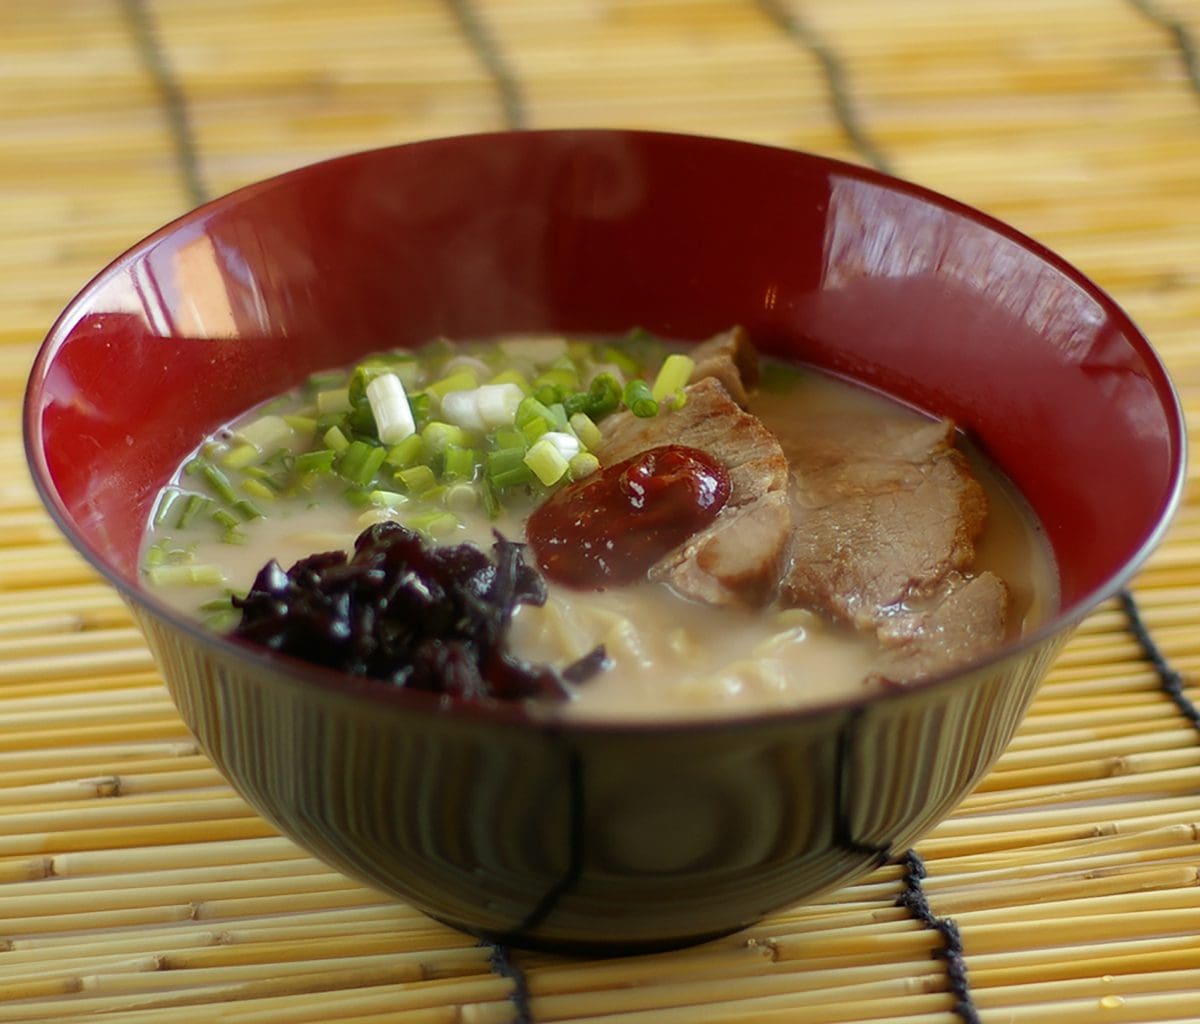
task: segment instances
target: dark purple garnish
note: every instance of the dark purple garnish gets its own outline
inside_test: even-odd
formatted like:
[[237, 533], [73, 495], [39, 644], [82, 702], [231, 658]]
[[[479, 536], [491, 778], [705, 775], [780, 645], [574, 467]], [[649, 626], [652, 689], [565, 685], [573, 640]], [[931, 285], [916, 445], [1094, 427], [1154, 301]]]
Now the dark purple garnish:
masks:
[[418, 534], [394, 522], [373, 525], [357, 537], [351, 557], [341, 552], [315, 554], [299, 561], [286, 572], [273, 560], [263, 567], [246, 597], [233, 600], [243, 617], [231, 635], [307, 661], [406, 687], [473, 699], [562, 698], [569, 694], [564, 681], [579, 682], [607, 666], [603, 648], [598, 648], [563, 670], [518, 659], [507, 651], [506, 634], [518, 604], [542, 605], [546, 599], [545, 582], [522, 558], [522, 546], [496, 535], [495, 562], [473, 544], [442, 547], [425, 544]]

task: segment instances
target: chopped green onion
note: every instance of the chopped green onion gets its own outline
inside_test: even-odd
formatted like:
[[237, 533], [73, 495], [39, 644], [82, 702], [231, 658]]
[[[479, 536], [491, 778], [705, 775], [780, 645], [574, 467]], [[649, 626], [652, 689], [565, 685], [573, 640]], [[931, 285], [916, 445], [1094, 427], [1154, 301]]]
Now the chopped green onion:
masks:
[[490, 443], [492, 450], [501, 450], [509, 448], [520, 448], [523, 452], [528, 446], [523, 431], [515, 427], [498, 429], [490, 436]]
[[511, 487], [529, 484], [534, 482], [535, 478], [530, 468], [522, 462], [516, 467], [496, 473], [491, 476], [491, 484], [497, 490], [504, 490]]
[[470, 390], [457, 390], [447, 393], [442, 400], [442, 415], [451, 423], [471, 431], [482, 432], [513, 423], [518, 408], [524, 397], [522, 389], [515, 383], [486, 384]]
[[548, 406], [561, 401], [564, 394], [563, 390], [553, 385], [545, 383], [539, 386], [535, 386], [533, 392], [532, 396], [542, 403]]
[[284, 420], [297, 436], [308, 439], [315, 435], [317, 427], [317, 421], [314, 417], [302, 415], [284, 415]]
[[468, 367], [464, 367], [431, 384], [426, 388], [426, 392], [441, 400], [445, 398], [447, 394], [458, 391], [467, 391], [475, 389], [478, 385], [478, 379], [474, 371]]
[[314, 450], [298, 454], [295, 458], [294, 465], [297, 472], [302, 474], [315, 473], [326, 473], [331, 472], [338, 453], [332, 448]]
[[260, 417], [248, 424], [237, 428], [236, 435], [243, 441], [253, 446], [261, 452], [269, 451], [282, 447], [287, 447], [293, 438], [293, 429], [281, 415], [269, 414]]
[[416, 425], [404, 386], [396, 374], [388, 372], [375, 377], [366, 385], [366, 395], [376, 427], [378, 439], [385, 445], [394, 445], [416, 432]]
[[549, 421], [539, 418], [532, 419], [521, 428], [521, 434], [527, 445], [531, 445], [542, 436], [551, 430], [552, 425]]
[[454, 514], [443, 509], [433, 509], [405, 517], [404, 524], [410, 528], [431, 537], [443, 536], [458, 528], [462, 524]]
[[348, 387], [342, 387], [332, 390], [320, 391], [316, 396], [316, 404], [318, 412], [323, 415], [349, 411], [352, 407]]
[[542, 373], [533, 381], [533, 387], [535, 394], [544, 386], [556, 388], [560, 394], [567, 394], [577, 389], [580, 383], [577, 371], [572, 364], [569, 369], [564, 366], [557, 366]]
[[571, 480], [579, 480], [591, 475], [600, 468], [600, 461], [593, 453], [585, 451], [581, 451], [569, 460], [569, 473]]
[[493, 385], [506, 384], [513, 384], [520, 388], [523, 394], [529, 393], [530, 387], [528, 380], [520, 371], [513, 368], [509, 368], [495, 375], [488, 383]]
[[252, 502], [245, 498], [239, 498], [233, 504], [233, 508], [244, 521], [249, 521], [259, 518], [265, 518], [265, 514]]
[[669, 411], [674, 411], [682, 408], [687, 404], [688, 396], [686, 389], [680, 388], [665, 398], [661, 404]]
[[652, 397], [660, 402], [686, 386], [695, 368], [695, 361], [687, 355], [672, 352], [664, 361], [658, 372], [651, 390]]
[[218, 566], [210, 564], [173, 564], [150, 567], [146, 572], [147, 578], [156, 585], [211, 585], [225, 583], [225, 578]]
[[235, 514], [227, 509], [218, 507], [211, 512], [211, 518], [227, 530], [231, 530], [235, 529], [240, 525], [241, 521]]
[[181, 497], [181, 493], [177, 488], [168, 487], [161, 493], [153, 514], [153, 525], [157, 527], [162, 525], [175, 503]]
[[260, 459], [261, 451], [253, 444], [246, 442], [235, 445], [224, 452], [220, 457], [221, 464], [230, 469], [243, 469]]
[[501, 449], [488, 454], [486, 460], [487, 474], [494, 479], [505, 473], [521, 467], [527, 450], [524, 446]]
[[523, 461], [545, 486], [551, 486], [563, 478], [568, 472], [570, 459], [580, 452], [579, 440], [572, 435], [553, 432], [548, 432], [534, 444], [524, 456]]
[[425, 450], [431, 455], [441, 454], [449, 446], [469, 447], [472, 440], [472, 434], [460, 426], [440, 421], [432, 421], [423, 428], [420, 435], [423, 440]]
[[188, 495], [182, 506], [175, 524], [177, 528], [183, 528], [189, 525], [197, 516], [210, 510], [216, 505], [212, 499], [193, 493]]
[[479, 482], [478, 494], [488, 518], [493, 520], [498, 517], [501, 506], [491, 479], [486, 476]]
[[370, 503], [382, 508], [394, 508], [405, 503], [409, 500], [407, 496], [398, 492], [377, 489], [369, 492], [369, 497]]
[[426, 457], [426, 445], [421, 433], [414, 433], [389, 450], [385, 460], [391, 466], [401, 469], [420, 463]]
[[600, 373], [591, 381], [588, 391], [588, 404], [583, 410], [594, 422], [619, 409], [623, 396], [623, 390], [619, 381], [610, 373]]
[[459, 482], [447, 488], [443, 498], [443, 502], [449, 510], [461, 515], [468, 514], [475, 510], [481, 503], [481, 491], [474, 484]]
[[405, 487], [409, 494], [419, 496], [431, 490], [437, 483], [435, 475], [430, 467], [423, 465], [416, 465], [406, 469], [402, 469], [395, 474], [395, 478]]
[[474, 449], [452, 444], [446, 446], [444, 454], [443, 477], [448, 480], [471, 480], [474, 476], [477, 463], [477, 454]]
[[328, 448], [333, 449], [335, 453], [343, 453], [349, 446], [350, 442], [342, 430], [336, 426], [332, 426], [327, 430], [323, 436], [323, 441]]
[[262, 480], [251, 478], [242, 481], [242, 488], [249, 496], [265, 500], [274, 500], [277, 494], [266, 484]]
[[338, 473], [345, 479], [355, 484], [364, 485], [370, 482], [382, 466], [387, 454], [387, 449], [361, 440], [354, 440], [341, 454], [338, 464]]
[[658, 403], [654, 398], [649, 387], [644, 380], [637, 378], [627, 383], [623, 397], [624, 403], [634, 415], [643, 418], [652, 417], [658, 413]]
[[583, 412], [578, 412], [570, 417], [569, 423], [572, 430], [586, 448], [594, 451], [599, 449], [603, 442], [603, 434], [589, 416]]

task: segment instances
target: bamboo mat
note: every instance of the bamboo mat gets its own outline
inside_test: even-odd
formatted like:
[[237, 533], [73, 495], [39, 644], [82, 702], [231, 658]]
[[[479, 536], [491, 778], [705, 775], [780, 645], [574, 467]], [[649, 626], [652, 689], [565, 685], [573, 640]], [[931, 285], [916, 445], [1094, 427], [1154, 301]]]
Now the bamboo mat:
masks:
[[1200, 490], [1193, 470], [1182, 515], [1129, 596], [1093, 614], [1060, 658], [1013, 746], [973, 795], [906, 859], [853, 886], [712, 945], [671, 954], [613, 961], [573, 961], [482, 946], [327, 870], [277, 835], [232, 793], [186, 734], [124, 609], [56, 535], [28, 483], [19, 442], [19, 398], [34, 348], [68, 297], [117, 252], [205, 197], [327, 155], [399, 141], [509, 126], [626, 126], [694, 131], [799, 147], [880, 166], [993, 212], [1057, 249], [1115, 294], [1170, 364], [1195, 431], [1200, 412], [1200, 10], [1197, 0], [428, 0], [6, 0], [0, 15], [0, 798], [0, 1021], [473, 1022], [889, 1021], [893, 1023], [1200, 1020], [1200, 734], [1194, 706], [1200, 662]]

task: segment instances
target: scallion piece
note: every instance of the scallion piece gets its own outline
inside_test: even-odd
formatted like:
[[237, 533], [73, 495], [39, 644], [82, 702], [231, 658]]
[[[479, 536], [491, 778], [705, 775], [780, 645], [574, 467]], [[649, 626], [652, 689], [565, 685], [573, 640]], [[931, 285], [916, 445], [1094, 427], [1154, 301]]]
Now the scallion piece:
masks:
[[426, 392], [440, 400], [444, 399], [449, 393], [460, 391], [469, 391], [475, 389], [478, 385], [478, 379], [474, 371], [467, 367], [463, 367], [443, 378], [431, 384], [426, 388]]
[[244, 441], [229, 448], [221, 454], [220, 461], [223, 466], [229, 469], [239, 470], [248, 467], [260, 458], [262, 452], [254, 445]]
[[296, 471], [301, 474], [318, 473], [331, 473], [337, 454], [333, 447], [324, 449], [317, 449], [299, 454], [295, 457], [294, 466]]
[[527, 449], [523, 446], [500, 449], [487, 454], [486, 461], [487, 474], [494, 479], [523, 465]]
[[695, 368], [695, 360], [681, 353], [673, 353], [667, 356], [659, 370], [651, 389], [652, 397], [657, 401], [661, 402], [686, 386]]
[[529, 467], [522, 462], [516, 467], [493, 474], [490, 480], [491, 484], [498, 492], [512, 487], [525, 485], [533, 483], [536, 479]]
[[597, 422], [619, 408], [623, 397], [623, 390], [619, 381], [610, 373], [600, 373], [591, 382], [588, 389], [588, 403], [583, 410], [592, 420]]
[[250, 497], [270, 501], [276, 499], [276, 492], [269, 486], [260, 479], [250, 478], [242, 481], [241, 487]]
[[149, 567], [146, 571], [146, 575], [150, 582], [159, 585], [218, 585], [225, 582], [225, 577], [218, 566], [205, 563], [203, 564], [172, 564]]
[[523, 461], [545, 486], [551, 486], [561, 480], [568, 472], [570, 459], [580, 452], [580, 443], [573, 435], [554, 432], [548, 432], [535, 443], [524, 456]]
[[233, 510], [245, 521], [250, 521], [260, 518], [265, 518], [265, 513], [260, 509], [253, 502], [246, 498], [239, 498], [233, 502]]
[[349, 447], [350, 441], [342, 430], [337, 426], [332, 426], [323, 434], [323, 441], [327, 447], [331, 449], [336, 453], [341, 454]]
[[[462, 447], [466, 447], [470, 445], [473, 438], [472, 434], [461, 426], [440, 421], [431, 421], [422, 429], [420, 436], [423, 441], [425, 450], [431, 455], [441, 454], [451, 445]], [[452, 395], [467, 393], [456, 392]]]
[[441, 409], [443, 417], [451, 423], [465, 429], [480, 433], [510, 424], [514, 421], [515, 414], [524, 396], [522, 389], [514, 383], [484, 384], [474, 389], [452, 391], [443, 396]]
[[405, 469], [399, 470], [395, 475], [396, 480], [403, 485], [409, 494], [415, 496], [420, 496], [429, 491], [438, 483], [431, 467], [423, 465], [416, 465]]
[[416, 432], [416, 424], [404, 386], [397, 375], [389, 372], [376, 376], [367, 383], [365, 389], [379, 440], [386, 445], [394, 445]]
[[444, 450], [443, 477], [447, 480], [471, 480], [474, 476], [477, 463], [477, 454], [474, 449], [453, 444], [449, 444]]
[[403, 518], [404, 525], [429, 537], [437, 537], [444, 536], [458, 528], [461, 524], [457, 517], [452, 513], [444, 509], [431, 509]]
[[293, 438], [292, 426], [282, 416], [275, 414], [267, 414], [237, 429], [236, 434], [240, 440], [253, 446], [262, 453], [289, 446]]
[[164, 523], [172, 508], [181, 495], [180, 491], [172, 486], [164, 489], [158, 500], [153, 516], [153, 526], [158, 527]]
[[316, 406], [319, 413], [325, 415], [340, 413], [349, 411], [352, 407], [348, 387], [343, 387], [334, 389], [321, 391], [316, 394]]
[[216, 505], [212, 499], [199, 494], [188, 494], [180, 507], [180, 511], [175, 524], [177, 528], [187, 527], [196, 517], [212, 509]]
[[385, 460], [387, 464], [398, 469], [402, 469], [422, 462], [426, 456], [426, 446], [422, 434], [414, 433], [390, 449], [387, 454]]
[[481, 489], [470, 483], [461, 482], [454, 484], [447, 488], [443, 497], [443, 502], [449, 510], [461, 515], [469, 514], [479, 507], [482, 498]]
[[381, 467], [387, 455], [387, 449], [361, 440], [355, 440], [342, 452], [337, 467], [338, 474], [351, 483], [364, 485], [370, 482]]
[[585, 451], [581, 451], [569, 460], [569, 475], [571, 480], [579, 480], [590, 476], [600, 468], [600, 461], [593, 453]]
[[649, 386], [645, 381], [636, 377], [627, 384], [623, 396], [623, 401], [633, 414], [641, 418], [647, 418], [656, 415], [658, 411], [658, 402], [654, 399]]
[[589, 416], [583, 412], [578, 412], [570, 417], [569, 424], [575, 434], [586, 448], [593, 451], [598, 450], [603, 442], [603, 434]]

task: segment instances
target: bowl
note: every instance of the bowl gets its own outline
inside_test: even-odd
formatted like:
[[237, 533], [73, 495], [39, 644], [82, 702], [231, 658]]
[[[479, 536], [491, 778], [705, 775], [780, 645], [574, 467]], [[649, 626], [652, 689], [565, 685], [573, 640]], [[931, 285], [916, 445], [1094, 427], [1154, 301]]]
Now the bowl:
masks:
[[[1179, 401], [1150, 345], [1117, 305], [1082, 274], [1029, 238], [962, 204], [874, 171], [799, 152], [721, 139], [629, 131], [563, 130], [461, 136], [348, 155], [250, 186], [193, 211], [131, 248], [83, 289], [53, 326], [33, 366], [24, 409], [28, 461], [41, 496], [61, 531], [129, 603], [185, 721], [216, 766], [266, 819], [326, 863], [487, 940], [586, 954], [644, 951], [708, 940], [855, 878], [899, 855], [951, 811], [1004, 750], [1054, 656], [1078, 620], [1124, 585], [1160, 538], [1182, 491], [1185, 434]], [[621, 332], [636, 324], [671, 338], [703, 338], [736, 322], [767, 352], [847, 376], [956, 421], [1011, 478], [1040, 516], [1058, 563], [1062, 602], [1051, 620], [983, 661], [878, 697], [713, 720], [582, 721], [534, 715], [517, 705], [455, 702], [336, 674], [212, 635], [139, 585], [138, 542], [156, 491], [198, 439], [241, 411], [320, 369], [384, 347], [510, 331]]]

